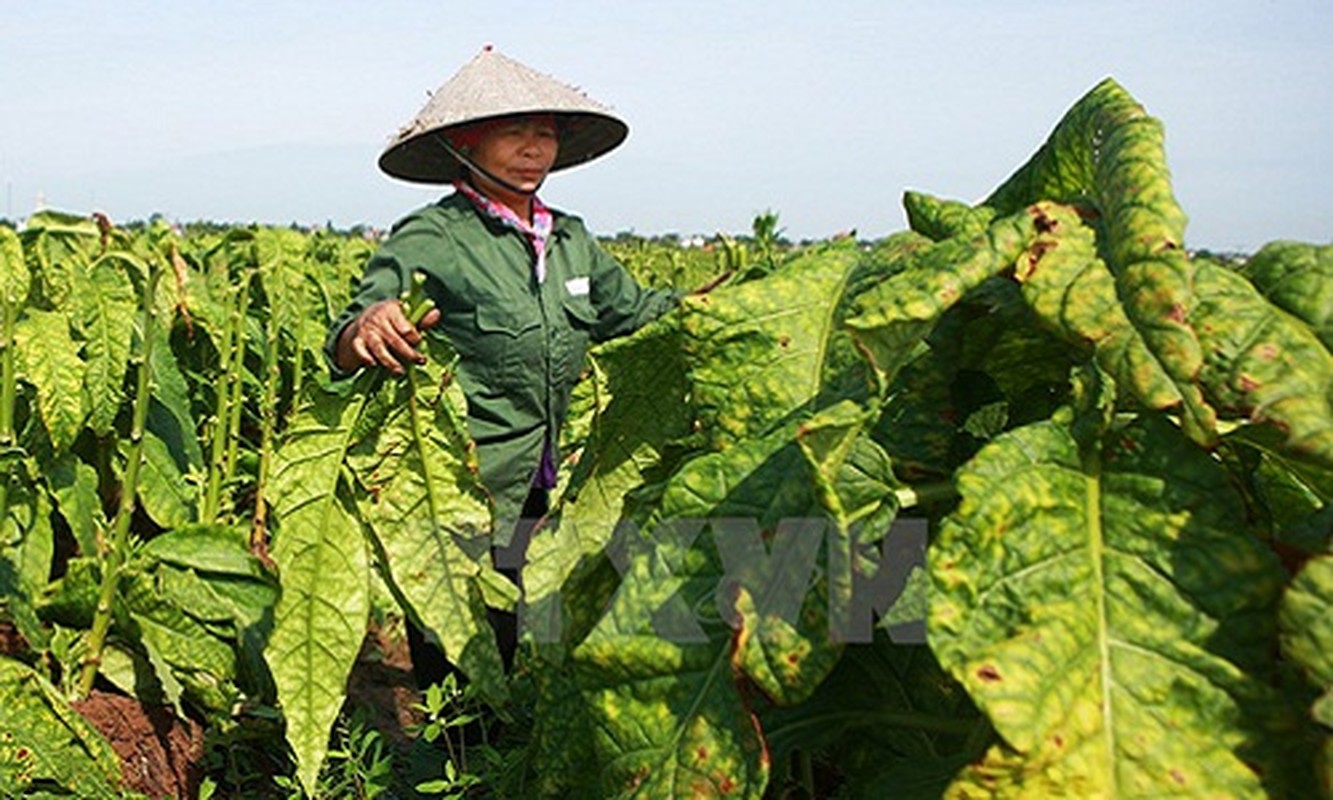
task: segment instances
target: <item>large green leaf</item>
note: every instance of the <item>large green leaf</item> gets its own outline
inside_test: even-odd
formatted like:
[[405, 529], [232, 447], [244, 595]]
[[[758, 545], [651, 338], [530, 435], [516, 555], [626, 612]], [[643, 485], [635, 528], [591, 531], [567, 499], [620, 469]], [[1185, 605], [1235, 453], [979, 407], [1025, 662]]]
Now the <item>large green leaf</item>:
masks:
[[680, 346], [680, 330], [672, 318], [646, 328], [629, 337], [608, 343], [592, 354], [592, 380], [607, 377], [596, 385], [606, 394], [597, 398], [600, 409], [592, 420], [590, 433], [554, 522], [543, 527], [531, 543], [523, 576], [526, 609], [525, 616], [530, 631], [541, 641], [557, 640], [564, 627], [559, 602], [564, 585], [579, 561], [593, 557], [612, 540], [617, 525], [623, 518], [642, 525], [647, 516], [652, 488], [665, 481], [682, 448], [673, 444], [690, 433], [691, 412], [688, 403], [688, 387]]
[[839, 796], [869, 800], [891, 797], [895, 800], [937, 800], [959, 769], [979, 755], [987, 740], [988, 724], [975, 708], [963, 688], [940, 668], [929, 648], [912, 645], [894, 645], [883, 634], [870, 643], [849, 645], [837, 667], [811, 698], [800, 705], [762, 710], [760, 715], [775, 765], [783, 763], [795, 752], [805, 752], [832, 766], [845, 778]]
[[1315, 768], [1324, 797], [1333, 797], [1333, 552], [1311, 559], [1295, 577], [1283, 597], [1279, 619], [1283, 655], [1301, 667], [1319, 695], [1311, 709], [1311, 717], [1321, 727], [1316, 734], [1322, 740], [1320, 753]]
[[1100, 255], [1094, 230], [1083, 224], [1074, 209], [1043, 202], [1033, 207], [1039, 218], [1039, 233], [1014, 275], [1022, 285], [1023, 294], [1040, 319], [1075, 346], [1093, 348], [1098, 364], [1151, 409], [1175, 409], [1184, 402], [1180, 382], [1165, 368], [1144, 332], [1137, 326], [1119, 292], [1115, 275]]
[[22, 307], [26, 301], [30, 287], [31, 275], [24, 258], [22, 244], [17, 234], [8, 226], [0, 225], [0, 264], [3, 268], [0, 272], [0, 293], [4, 293], [2, 298], [16, 309]]
[[[616, 543], [622, 581], [604, 616], [573, 653], [575, 670], [592, 719], [603, 793], [612, 796], [760, 796], [767, 783], [768, 761], [736, 674], [743, 673], [776, 702], [793, 703], [809, 696], [834, 666], [842, 647], [829, 630], [829, 588], [836, 579], [818, 575], [825, 547], [842, 552], [843, 568], [850, 568], [848, 527], [872, 508], [865, 462], [848, 454], [867, 416], [839, 411], [802, 425], [788, 425], [763, 438], [740, 442], [722, 452], [705, 454], [685, 464], [670, 481], [648, 531], [623, 535]], [[838, 519], [829, 518], [811, 468], [825, 473], [824, 481], [841, 502]], [[803, 430], [812, 467], [796, 441]]]
[[907, 251], [905, 268], [857, 298], [856, 305], [861, 313], [847, 321], [847, 326], [885, 384], [889, 383], [901, 368], [919, 355], [920, 342], [933, 328], [943, 313], [955, 305], [966, 294], [993, 276], [1011, 268], [1035, 233], [1033, 217], [1025, 211], [995, 221], [978, 233], [951, 238], [922, 249]]
[[959, 236], [970, 238], [984, 234], [995, 217], [995, 209], [985, 206], [973, 207], [961, 202], [942, 199], [919, 191], [905, 191], [903, 197], [903, 203], [910, 228], [936, 242]]
[[[897, 510], [889, 461], [881, 449], [862, 433], [874, 415], [847, 400], [821, 412], [798, 428], [796, 442], [809, 467], [813, 504], [800, 515], [806, 522], [797, 526], [781, 521], [764, 538], [727, 535], [717, 541], [728, 577], [736, 586], [735, 612], [738, 628], [735, 660], [768, 698], [782, 705], [804, 701], [832, 670], [842, 652], [842, 642], [855, 637], [853, 629], [858, 577], [875, 571], [878, 559], [866, 558], [863, 548], [883, 538]], [[707, 509], [708, 516], [725, 517], [733, 511], [724, 501]]]
[[235, 674], [235, 655], [231, 644], [192, 617], [189, 611], [163, 590], [160, 581], [154, 576], [139, 570], [128, 570], [120, 585], [123, 601], [138, 634], [137, 638], [173, 667], [188, 672], [203, 672], [217, 679], [231, 679]]
[[98, 259], [82, 281], [76, 296], [77, 319], [84, 342], [83, 355], [86, 366], [84, 374], [84, 390], [88, 399], [88, 426], [99, 436], [110, 432], [118, 412], [125, 399], [123, 388], [131, 349], [131, 332], [135, 328], [138, 303], [129, 279], [120, 267], [120, 259]]
[[0, 459], [0, 497], [3, 515], [0, 519], [0, 607], [29, 642], [40, 646], [48, 637], [35, 616], [34, 607], [49, 579], [54, 555], [54, 534], [50, 522], [50, 502], [41, 486], [31, 480], [30, 475], [35, 469], [35, 464], [14, 459], [12, 464], [8, 464]]
[[1199, 377], [1209, 399], [1217, 407], [1269, 427], [1281, 433], [1283, 454], [1324, 471], [1333, 471], [1333, 356], [1307, 325], [1265, 300], [1245, 278], [1221, 266], [1203, 262], [1195, 272], [1196, 306], [1192, 317], [1207, 359]]
[[198, 492], [196, 488], [188, 484], [182, 470], [183, 466], [167, 442], [150, 429], [144, 432], [141, 469], [137, 486], [137, 496], [143, 508], [156, 523], [165, 528], [181, 527], [194, 521], [197, 513]]
[[277, 530], [273, 555], [282, 579], [282, 594], [274, 611], [274, 625], [265, 653], [287, 724], [287, 739], [296, 757], [300, 781], [311, 791], [325, 755], [330, 731], [343, 701], [347, 679], [365, 634], [370, 605], [370, 561], [359, 520], [337, 491], [352, 427], [362, 408], [365, 394], [358, 392], [346, 399], [313, 386], [305, 406], [297, 413], [275, 458], [273, 494]]
[[168, 532], [153, 538], [139, 550], [140, 557], [168, 563], [175, 566], [234, 576], [264, 579], [267, 575], [258, 559], [245, 548], [245, 533], [223, 526], [209, 525], [195, 525]]
[[88, 557], [99, 553], [99, 538], [108, 526], [98, 491], [98, 477], [95, 469], [73, 454], [66, 454], [55, 461], [48, 470], [46, 476], [57, 508], [79, 545], [80, 552]]
[[841, 302], [850, 289], [858, 286], [859, 251], [848, 242], [801, 256], [770, 277], [711, 294], [685, 298], [681, 321], [695, 413], [711, 448], [722, 449], [750, 437], [762, 435], [804, 408], [826, 391], [841, 394], [860, 383], [863, 394], [871, 384], [843, 323], [849, 304]]
[[0, 793], [7, 797], [25, 796], [30, 791], [45, 791], [87, 798], [121, 798], [119, 758], [101, 735], [64, 701], [55, 688], [36, 672], [20, 662], [0, 657]]
[[67, 317], [61, 312], [29, 309], [19, 322], [15, 334], [22, 377], [33, 385], [37, 394], [37, 405], [53, 446], [59, 451], [68, 448], [82, 428], [87, 415], [84, 399], [83, 376], [85, 365], [79, 355], [80, 345], [72, 338]]
[[169, 332], [165, 326], [158, 325], [153, 328], [155, 339], [150, 354], [153, 394], [146, 424], [147, 429], [153, 432], [166, 443], [185, 472], [201, 471], [205, 463], [191, 406], [191, 391], [182, 369], [184, 364], [178, 362], [171, 345]]
[[1280, 621], [1284, 654], [1302, 666], [1315, 684], [1325, 690], [1333, 689], [1333, 555], [1323, 555], [1308, 561], [1294, 579], [1283, 597]]
[[492, 629], [487, 621], [481, 581], [488, 568], [491, 521], [490, 502], [479, 482], [475, 451], [466, 429], [466, 402], [460, 386], [452, 379], [453, 352], [440, 338], [428, 337], [428, 361], [403, 380], [386, 384], [388, 414], [351, 452], [351, 464], [371, 497], [365, 514], [383, 556], [390, 586], [408, 605], [408, 609], [453, 662], [494, 701], [504, 700], [503, 666]]
[[1286, 241], [1268, 243], [1244, 264], [1243, 273], [1271, 302], [1300, 319], [1312, 328], [1326, 347], [1333, 349], [1333, 245], [1318, 245]]
[[1174, 198], [1163, 145], [1163, 126], [1115, 81], [1107, 78], [1072, 106], [1037, 152], [982, 203], [1003, 215], [1044, 200], [1077, 206], [1096, 228], [1100, 254], [1114, 278], [1114, 293], [1126, 317], [1151, 357], [1139, 362], [1129, 383], [1122, 374], [1115, 377], [1151, 407], [1160, 408], [1163, 380], [1174, 384], [1184, 427], [1197, 442], [1210, 443], [1215, 439], [1215, 415], [1194, 383], [1204, 360], [1191, 315], [1196, 300], [1193, 296], [1195, 264], [1184, 251], [1185, 215]]
[[963, 501], [942, 526], [928, 556], [933, 585], [928, 637], [942, 664], [963, 684], [1006, 742], [954, 784], [955, 795], [1018, 796], [1033, 792], [1053, 796], [1258, 796], [1262, 779], [1249, 764], [1263, 761], [1262, 748], [1273, 739], [1261, 721], [1282, 707], [1262, 679], [1271, 665], [1271, 614], [1283, 574], [1273, 555], [1242, 527], [1245, 511], [1221, 467], [1160, 417], [1146, 417], [1100, 436], [1086, 433], [1082, 449], [1068, 427], [1052, 420], [1005, 434], [983, 450], [956, 477]]
[[102, 236], [97, 224], [92, 218], [53, 211], [42, 211], [27, 217], [21, 237], [25, 255], [35, 278], [35, 299], [41, 307], [49, 309], [64, 306], [78, 293], [87, 267], [94, 261], [102, 249]]
[[701, 548], [657, 546], [630, 561], [619, 592], [604, 620], [575, 651], [574, 668], [591, 718], [601, 775], [592, 793], [604, 797], [760, 797], [767, 782], [769, 764], [761, 736], [737, 686], [729, 656], [731, 631], [712, 614], [713, 622], [694, 627], [687, 616], [676, 621], [695, 630], [669, 640], [653, 633], [653, 609], [688, 609], [701, 602], [704, 616], [722, 575], [716, 560]]

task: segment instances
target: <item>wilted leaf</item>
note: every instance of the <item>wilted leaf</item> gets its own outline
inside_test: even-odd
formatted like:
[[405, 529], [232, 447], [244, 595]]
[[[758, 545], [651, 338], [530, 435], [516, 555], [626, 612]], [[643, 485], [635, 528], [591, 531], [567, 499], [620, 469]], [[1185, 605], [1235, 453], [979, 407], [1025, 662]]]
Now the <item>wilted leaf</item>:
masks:
[[[1073, 105], [1037, 152], [982, 203], [1003, 215], [1044, 200], [1073, 206], [1097, 228], [1098, 254], [1113, 277], [1114, 290], [1107, 295], [1104, 276], [1097, 274], [1082, 292], [1101, 306], [1117, 301], [1116, 329], [1127, 320], [1134, 334], [1120, 334], [1119, 351], [1140, 339], [1146, 352], [1113, 357], [1114, 361], [1132, 358], [1134, 381], [1114, 369], [1118, 382], [1136, 392], [1152, 387], [1141, 399], [1152, 408], [1161, 408], [1164, 379], [1174, 385], [1184, 426], [1191, 437], [1202, 444], [1215, 441], [1215, 415], [1194, 384], [1205, 358], [1192, 323], [1195, 262], [1184, 251], [1185, 216], [1174, 197], [1164, 151], [1162, 125], [1115, 81], [1107, 78]], [[1083, 302], [1074, 302], [1070, 313], [1086, 317], [1093, 312]], [[1076, 283], [1075, 276], [1065, 275], [1063, 283]]]

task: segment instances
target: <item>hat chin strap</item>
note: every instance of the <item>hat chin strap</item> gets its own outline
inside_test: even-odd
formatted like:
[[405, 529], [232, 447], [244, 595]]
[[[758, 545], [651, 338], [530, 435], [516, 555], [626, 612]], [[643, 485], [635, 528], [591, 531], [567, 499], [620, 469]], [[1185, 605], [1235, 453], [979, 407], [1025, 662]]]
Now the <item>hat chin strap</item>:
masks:
[[437, 132], [434, 137], [449, 154], [456, 159], [468, 169], [509, 191], [528, 197], [534, 196], [544, 182], [530, 190], [519, 187], [501, 178], [477, 164], [452, 145], [442, 133]]

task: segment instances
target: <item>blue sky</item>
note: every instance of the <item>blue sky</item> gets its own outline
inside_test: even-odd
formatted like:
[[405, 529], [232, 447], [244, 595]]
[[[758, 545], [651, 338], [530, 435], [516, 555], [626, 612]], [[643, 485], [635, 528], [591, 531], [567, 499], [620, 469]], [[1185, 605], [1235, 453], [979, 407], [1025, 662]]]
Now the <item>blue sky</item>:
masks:
[[970, 201], [980, 200], [1036, 149], [1068, 106], [1105, 76], [1114, 77], [1165, 123], [1176, 196], [1190, 218], [1188, 246], [1251, 251], [1270, 239], [1333, 240], [1333, 7], [1325, 0], [1147, 0], [1041, 3], [972, 0], [813, 2], [385, 2], [15, 2], [0, 0], [0, 46], [6, 77], [0, 98], [0, 214], [22, 218], [38, 203], [79, 213], [102, 209], [117, 221], [162, 213], [173, 219], [386, 225], [440, 192], [382, 177], [373, 165], [388, 136], [417, 112], [427, 96], [485, 44], [583, 89], [627, 118], [632, 132], [622, 148], [594, 163], [552, 176], [542, 194], [549, 203], [582, 215], [597, 233], [744, 232], [757, 212], [776, 210], [789, 237], [818, 239], [847, 229], [871, 239], [906, 227], [899, 197], [908, 188]]

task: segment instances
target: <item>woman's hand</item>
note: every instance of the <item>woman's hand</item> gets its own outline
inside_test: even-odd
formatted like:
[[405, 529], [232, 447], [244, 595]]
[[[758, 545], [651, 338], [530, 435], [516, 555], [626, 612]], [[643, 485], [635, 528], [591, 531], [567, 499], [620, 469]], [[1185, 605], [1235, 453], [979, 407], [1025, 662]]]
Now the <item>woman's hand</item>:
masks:
[[349, 371], [362, 366], [382, 366], [397, 375], [403, 374], [403, 362], [422, 363], [426, 361], [425, 355], [416, 349], [422, 340], [421, 331], [434, 326], [440, 318], [440, 310], [431, 308], [415, 327], [405, 316], [402, 302], [396, 298], [373, 303], [344, 328], [338, 339], [335, 359], [339, 368]]

